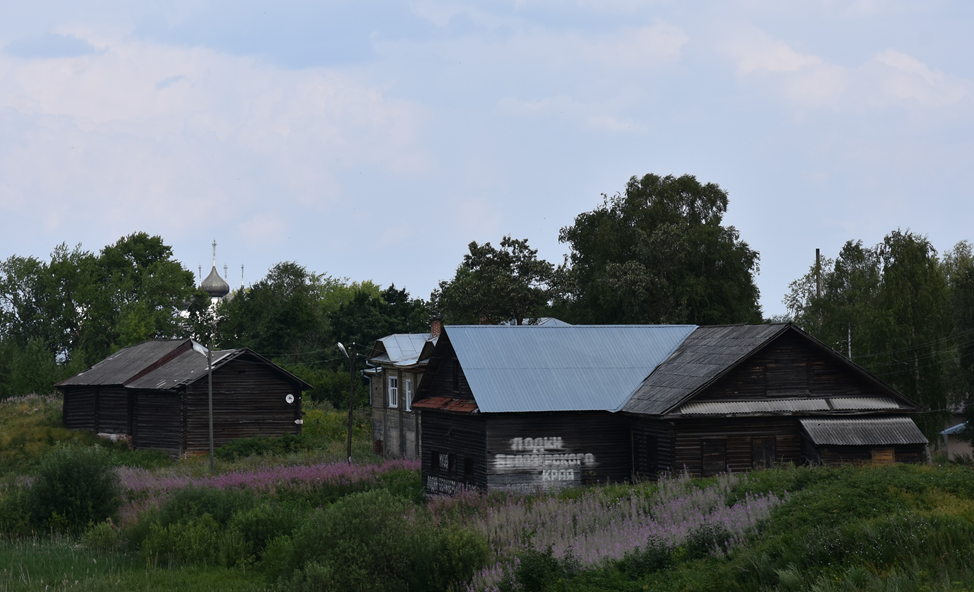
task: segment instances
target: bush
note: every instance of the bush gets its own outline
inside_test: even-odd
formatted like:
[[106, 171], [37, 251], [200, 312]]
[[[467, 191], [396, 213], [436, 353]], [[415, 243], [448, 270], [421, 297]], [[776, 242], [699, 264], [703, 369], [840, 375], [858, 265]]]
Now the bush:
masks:
[[142, 544], [142, 554], [150, 561], [160, 567], [162, 559], [168, 559], [168, 565], [178, 564], [199, 563], [214, 565], [219, 555], [222, 534], [220, 526], [208, 513], [201, 517], [184, 523], [175, 523], [165, 526], [155, 523], [150, 525], [149, 533]]
[[26, 499], [33, 524], [40, 527], [79, 533], [92, 524], [103, 521], [113, 516], [121, 506], [117, 474], [111, 465], [108, 452], [97, 448], [80, 448], [61, 446], [43, 459], [32, 484], [27, 491]]
[[331, 579], [321, 583], [321, 590], [404, 590], [408, 572], [408, 558], [415, 520], [411, 517], [408, 502], [383, 490], [376, 490], [348, 496], [327, 509], [316, 513], [295, 533], [286, 567], [291, 585], [307, 587], [308, 565], [315, 562], [314, 573], [334, 572]]
[[463, 528], [451, 527], [441, 530], [426, 527], [414, 530], [417, 540], [410, 545], [411, 550], [410, 573], [408, 581], [410, 590], [449, 590], [453, 583], [469, 581], [477, 571], [484, 567], [490, 557], [490, 548], [485, 538]]
[[163, 505], [158, 516], [158, 522], [163, 526], [168, 526], [172, 524], [184, 524], [201, 518], [205, 515], [209, 515], [217, 524], [223, 527], [238, 513], [253, 508], [256, 497], [253, 491], [245, 489], [230, 489], [226, 490], [207, 487], [194, 487], [190, 486], [180, 490], [167, 502]]
[[19, 485], [12, 477], [0, 486], [0, 535], [11, 538], [21, 538], [30, 535], [32, 530], [26, 489]]
[[92, 549], [104, 551], [113, 551], [117, 549], [120, 541], [118, 531], [112, 520], [107, 520], [94, 525], [86, 531], [82, 538], [82, 544]]
[[242, 546], [240, 550], [242, 557], [252, 556], [258, 560], [262, 559], [265, 548], [270, 541], [279, 537], [291, 535], [299, 523], [301, 516], [294, 508], [275, 505], [265, 502], [248, 510], [236, 514], [228, 523], [228, 532], [239, 535]]
[[634, 551], [626, 554], [623, 559], [617, 562], [617, 568], [630, 579], [634, 580], [655, 572], [668, 568], [672, 565], [672, 551], [662, 540], [650, 539], [644, 548], [638, 548]]

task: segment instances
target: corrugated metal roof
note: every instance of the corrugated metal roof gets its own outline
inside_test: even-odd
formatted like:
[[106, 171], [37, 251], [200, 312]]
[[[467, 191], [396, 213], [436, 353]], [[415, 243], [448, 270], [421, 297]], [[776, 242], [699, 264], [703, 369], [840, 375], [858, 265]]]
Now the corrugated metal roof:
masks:
[[891, 418], [821, 419], [801, 419], [800, 423], [815, 445], [841, 445], [845, 446], [874, 445], [924, 444], [928, 442], [912, 420], [907, 417], [889, 417]]
[[788, 324], [768, 324], [762, 325], [708, 326], [698, 328], [682, 342], [673, 354], [643, 381], [634, 395], [623, 408], [625, 412], [657, 415], [665, 413], [763, 345], [790, 328]]
[[121, 349], [103, 360], [97, 363], [87, 370], [59, 383], [59, 386], [110, 385], [122, 385], [166, 356], [182, 346], [186, 346], [189, 340], [154, 340], [148, 341]]
[[827, 411], [830, 409], [825, 399], [807, 399], [778, 399], [751, 401], [712, 402], [708, 401], [696, 402], [691, 401], [681, 406], [677, 411], [685, 415], [725, 415], [759, 413], [785, 413]]
[[873, 410], [898, 409], [902, 406], [892, 399], [887, 397], [851, 397], [847, 398], [833, 398], [829, 400], [835, 410]]
[[942, 435], [957, 435], [961, 433], [965, 429], [966, 423], [961, 423], [954, 426], [944, 430], [939, 433]]
[[619, 411], [640, 383], [696, 328], [690, 325], [625, 326], [521, 326], [516, 331], [508, 327], [473, 325], [444, 327], [446, 334], [455, 351], [481, 412], [488, 413], [585, 410]]
[[429, 338], [429, 334], [394, 334], [382, 338], [378, 340], [370, 355], [370, 361], [391, 363], [398, 366], [406, 366], [413, 365], [419, 362], [421, 353]]
[[[164, 365], [127, 385], [131, 388], [142, 389], [167, 390], [193, 381], [207, 373], [207, 355], [194, 349], [190, 349]], [[231, 358], [241, 354], [244, 350], [213, 350], [212, 355], [214, 368]]]

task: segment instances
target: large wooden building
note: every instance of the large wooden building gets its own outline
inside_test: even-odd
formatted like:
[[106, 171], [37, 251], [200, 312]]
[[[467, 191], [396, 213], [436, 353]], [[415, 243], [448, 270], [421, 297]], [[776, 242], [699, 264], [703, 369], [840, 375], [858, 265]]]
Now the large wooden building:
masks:
[[629, 420], [633, 447], [633, 472], [639, 478], [654, 478], [659, 473], [686, 469], [693, 475], [711, 475], [729, 470], [738, 472], [785, 462], [827, 464], [854, 462], [925, 462], [927, 440], [907, 415], [921, 411], [919, 406], [827, 346], [791, 324], [698, 327], [638, 388], [622, 410]]
[[450, 492], [462, 487], [515, 490], [552, 489], [574, 484], [656, 478], [660, 473], [685, 470], [697, 476], [766, 467], [785, 462], [801, 463], [924, 462], [927, 442], [909, 416], [921, 408], [878, 379], [791, 324], [749, 326], [578, 326], [505, 328], [486, 326], [446, 326], [431, 355], [412, 409], [421, 410], [423, 433], [421, 452], [424, 484], [430, 492]]
[[[135, 448], [158, 448], [174, 455], [208, 451], [209, 446], [208, 366], [206, 350], [190, 340], [153, 340], [122, 349], [83, 372], [56, 385], [64, 395], [63, 415], [65, 427], [127, 437]], [[241, 437], [298, 435], [302, 424], [301, 394], [311, 386], [247, 348], [212, 352], [213, 414], [215, 447]]]

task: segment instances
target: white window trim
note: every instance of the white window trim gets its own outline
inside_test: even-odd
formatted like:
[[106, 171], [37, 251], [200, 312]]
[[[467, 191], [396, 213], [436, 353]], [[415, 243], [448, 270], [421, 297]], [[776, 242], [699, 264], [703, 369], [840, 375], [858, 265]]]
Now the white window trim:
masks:
[[411, 378], [405, 378], [405, 410], [410, 412], [410, 405], [412, 397], [412, 382]]
[[390, 408], [398, 408], [398, 377], [388, 377], [388, 404]]

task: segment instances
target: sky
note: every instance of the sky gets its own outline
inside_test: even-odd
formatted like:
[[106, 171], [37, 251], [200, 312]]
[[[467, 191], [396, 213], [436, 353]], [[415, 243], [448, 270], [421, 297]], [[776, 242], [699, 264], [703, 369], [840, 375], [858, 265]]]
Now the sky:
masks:
[[624, 188], [630, 176], [692, 174], [729, 192], [730, 205], [725, 219], [761, 257], [758, 281], [765, 316], [785, 313], [782, 296], [813, 262], [816, 248], [833, 258], [848, 239], [874, 245], [895, 228], [924, 234], [941, 253], [974, 234], [974, 4], [960, 0], [716, 0], [528, 0], [479, 2], [253, 1], [0, 0], [0, 256], [47, 256], [61, 242], [95, 251], [136, 231], [162, 236], [188, 270], [208, 272], [216, 239], [218, 268], [228, 265], [231, 286], [254, 283], [276, 262], [296, 261], [315, 273], [406, 288], [412, 296], [426, 298], [440, 280], [451, 279], [470, 241], [498, 243], [504, 235], [528, 239], [541, 257], [558, 264], [568, 251], [558, 231]]

